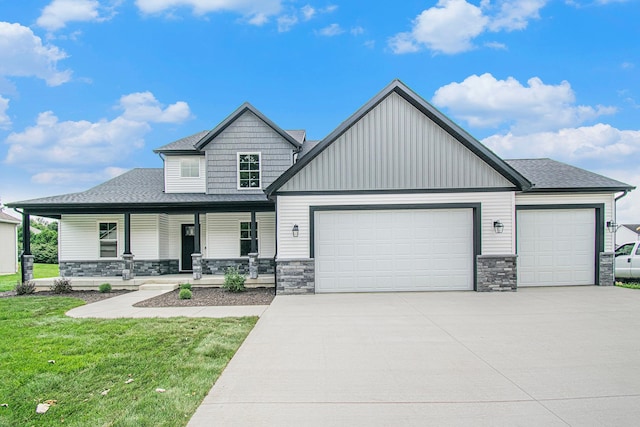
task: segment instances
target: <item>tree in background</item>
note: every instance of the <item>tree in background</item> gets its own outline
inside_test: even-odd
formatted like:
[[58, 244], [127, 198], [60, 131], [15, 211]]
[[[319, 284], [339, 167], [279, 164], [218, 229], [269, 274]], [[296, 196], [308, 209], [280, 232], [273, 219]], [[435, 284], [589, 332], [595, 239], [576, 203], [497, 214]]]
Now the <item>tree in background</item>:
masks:
[[[31, 252], [34, 257], [34, 262], [39, 263], [54, 264], [58, 264], [58, 223], [55, 221], [48, 222], [40, 218], [33, 218], [30, 225], [32, 229], [30, 243], [31, 241]], [[18, 229], [18, 240], [19, 252], [22, 253], [23, 249], [22, 224]]]

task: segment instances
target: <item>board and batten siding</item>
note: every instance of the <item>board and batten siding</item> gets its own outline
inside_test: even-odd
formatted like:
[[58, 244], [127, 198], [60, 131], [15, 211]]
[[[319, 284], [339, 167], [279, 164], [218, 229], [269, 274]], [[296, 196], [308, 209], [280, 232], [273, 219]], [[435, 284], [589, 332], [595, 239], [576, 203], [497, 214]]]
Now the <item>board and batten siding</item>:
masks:
[[[206, 165], [205, 156], [188, 156], [166, 155], [164, 159], [164, 167], [165, 193], [205, 193], [206, 189]], [[192, 159], [195, 157], [199, 157], [199, 177], [181, 177], [181, 159]]]
[[[207, 216], [207, 243], [208, 251], [207, 258], [215, 259], [240, 258], [240, 223], [250, 221], [251, 217], [250, 213], [209, 213]], [[275, 256], [275, 212], [259, 212], [255, 214], [258, 225], [258, 240], [259, 258], [271, 258]]]
[[[604, 204], [604, 224], [608, 221], [613, 221], [615, 217], [615, 194], [611, 193], [604, 193], [564, 194], [533, 194], [522, 193], [515, 196], [515, 201], [516, 205], [561, 205]], [[604, 252], [614, 252], [614, 234], [604, 230]]]
[[[310, 229], [309, 218], [310, 206], [345, 205], [406, 205], [429, 204], [472, 203], [481, 203], [481, 248], [483, 254], [515, 254], [515, 236], [513, 227], [515, 215], [513, 192], [504, 191], [502, 192], [442, 193], [377, 194], [322, 195], [296, 196], [279, 195], [277, 201], [278, 259], [302, 259], [310, 257]], [[504, 232], [500, 234], [494, 233], [493, 224], [494, 220], [500, 220], [504, 225]], [[299, 237], [293, 237], [292, 229], [295, 223], [299, 226]]]
[[[118, 239], [117, 243], [118, 257], [124, 252], [124, 219], [122, 215], [62, 215], [59, 224], [59, 261], [80, 261], [106, 259], [100, 258], [99, 227], [99, 222], [116, 222]], [[159, 249], [158, 215], [154, 214], [131, 214], [131, 251], [137, 260], [160, 260]]]
[[396, 93], [391, 93], [280, 188], [278, 192], [297, 191], [323, 191], [346, 190], [485, 188], [511, 188], [515, 186], [438, 125]]
[[[207, 174], [207, 182], [206, 186], [208, 194], [222, 194], [237, 193], [262, 194], [262, 190], [270, 184], [292, 165], [294, 147], [280, 135], [254, 114], [247, 110], [213, 140], [203, 148], [206, 154]], [[238, 189], [238, 177], [237, 152], [250, 153], [260, 153], [261, 185], [262, 189]]]

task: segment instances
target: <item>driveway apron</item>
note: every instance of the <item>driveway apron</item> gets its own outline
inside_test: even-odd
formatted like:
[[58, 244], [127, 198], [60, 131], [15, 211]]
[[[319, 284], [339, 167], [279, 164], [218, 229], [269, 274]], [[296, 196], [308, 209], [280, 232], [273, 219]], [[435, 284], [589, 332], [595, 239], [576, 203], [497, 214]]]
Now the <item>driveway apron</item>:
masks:
[[515, 293], [450, 292], [276, 296], [191, 420], [188, 426], [319, 426], [528, 425], [535, 426], [598, 425], [638, 425], [640, 410], [640, 291], [607, 287], [570, 287], [566, 288], [522, 289]]

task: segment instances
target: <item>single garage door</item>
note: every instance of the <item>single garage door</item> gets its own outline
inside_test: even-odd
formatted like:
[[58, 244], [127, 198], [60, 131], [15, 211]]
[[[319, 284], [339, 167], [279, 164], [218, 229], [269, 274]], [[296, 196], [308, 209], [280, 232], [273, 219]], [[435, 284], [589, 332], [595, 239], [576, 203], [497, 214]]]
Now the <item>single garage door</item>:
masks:
[[595, 209], [548, 209], [546, 210], [518, 210], [517, 218], [518, 286], [545, 286], [590, 285], [595, 284]]
[[473, 209], [401, 209], [395, 210], [316, 211], [314, 222], [314, 245], [316, 292], [367, 292], [445, 290], [473, 290]]

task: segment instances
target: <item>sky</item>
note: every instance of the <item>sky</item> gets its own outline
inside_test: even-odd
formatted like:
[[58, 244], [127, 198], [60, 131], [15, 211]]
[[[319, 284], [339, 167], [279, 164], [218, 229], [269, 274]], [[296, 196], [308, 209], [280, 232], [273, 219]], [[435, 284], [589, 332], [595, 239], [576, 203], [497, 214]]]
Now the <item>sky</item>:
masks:
[[[162, 162], [152, 149], [216, 125], [247, 100], [283, 129], [306, 129], [308, 139], [322, 139], [396, 77], [505, 159], [550, 157], [640, 187], [640, 0], [459, 0], [379, 2], [349, 0], [0, 0], [0, 199], [3, 203], [85, 190], [134, 167], [162, 167]], [[617, 223], [640, 223], [640, 188], [617, 202]]]

